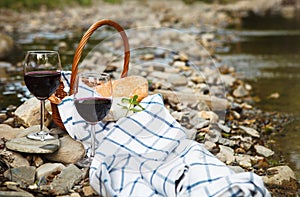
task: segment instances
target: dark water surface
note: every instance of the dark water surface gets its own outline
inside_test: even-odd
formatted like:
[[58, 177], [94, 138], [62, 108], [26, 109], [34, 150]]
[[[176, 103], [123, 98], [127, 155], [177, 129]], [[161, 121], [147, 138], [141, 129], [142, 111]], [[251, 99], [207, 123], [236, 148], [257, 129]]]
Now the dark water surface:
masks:
[[[245, 20], [242, 26], [236, 29], [227, 31], [227, 33], [239, 36], [234, 43], [229, 43], [230, 49], [228, 53], [220, 55], [228, 64], [234, 66], [239, 73], [252, 85], [254, 93], [260, 97], [261, 101], [257, 103], [257, 106], [265, 111], [274, 111], [291, 114], [294, 120], [286, 126], [283, 133], [275, 137], [276, 143], [278, 150], [284, 154], [288, 161], [288, 165], [295, 170], [298, 180], [300, 180], [300, 20], [295, 19], [267, 18], [262, 18], [256, 17]], [[272, 99], [269, 96], [274, 93], [278, 93], [280, 98]]]

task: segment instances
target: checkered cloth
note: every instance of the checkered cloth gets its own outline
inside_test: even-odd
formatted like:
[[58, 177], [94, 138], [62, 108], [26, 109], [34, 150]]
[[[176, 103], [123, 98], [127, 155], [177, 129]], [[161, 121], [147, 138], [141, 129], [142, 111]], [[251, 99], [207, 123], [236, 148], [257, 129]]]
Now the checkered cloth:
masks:
[[[136, 196], [140, 197], [151, 196], [155, 197], [162, 196], [170, 197], [177, 196], [270, 196], [260, 177], [254, 173], [246, 172], [237, 174], [232, 171], [223, 163], [203, 147], [200, 143], [187, 139], [186, 131], [181, 126], [169, 113], [165, 107], [161, 96], [158, 94], [144, 98], [141, 103], [145, 110], [134, 114], [128, 117], [124, 117], [115, 122], [101, 122], [96, 125], [96, 139], [98, 144], [95, 157], [90, 168], [90, 184], [98, 193], [104, 196], [117, 196], [123, 197]], [[68, 132], [74, 139], [79, 140], [83, 143], [89, 153], [90, 134], [88, 125], [78, 114], [73, 103], [73, 97], [66, 97], [58, 107], [61, 117]]]

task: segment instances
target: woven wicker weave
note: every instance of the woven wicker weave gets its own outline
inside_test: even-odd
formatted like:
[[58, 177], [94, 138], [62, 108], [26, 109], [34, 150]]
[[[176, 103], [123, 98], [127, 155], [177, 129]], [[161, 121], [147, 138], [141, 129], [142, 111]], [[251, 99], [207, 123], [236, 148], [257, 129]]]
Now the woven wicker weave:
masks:
[[82, 53], [83, 50], [89, 39], [93, 33], [95, 31], [99, 28], [104, 25], [107, 25], [113, 27], [119, 32], [121, 36], [123, 41], [124, 51], [124, 61], [123, 70], [121, 74], [121, 78], [126, 77], [128, 72], [128, 67], [129, 63], [130, 55], [129, 45], [127, 36], [124, 30], [119, 24], [114, 21], [106, 19], [98, 21], [89, 27], [89, 28], [82, 37], [75, 52], [72, 65], [72, 72], [70, 82], [70, 89], [69, 93], [64, 92], [64, 87], [62, 81], [54, 96], [58, 99], [48, 99], [51, 101], [52, 115], [53, 120], [57, 126], [58, 126], [63, 129], [65, 129], [64, 124], [63, 124], [57, 107], [57, 103], [53, 102], [53, 100], [60, 100], [64, 98], [65, 96], [73, 94], [76, 77], [76, 76], [78, 72], [78, 66]]

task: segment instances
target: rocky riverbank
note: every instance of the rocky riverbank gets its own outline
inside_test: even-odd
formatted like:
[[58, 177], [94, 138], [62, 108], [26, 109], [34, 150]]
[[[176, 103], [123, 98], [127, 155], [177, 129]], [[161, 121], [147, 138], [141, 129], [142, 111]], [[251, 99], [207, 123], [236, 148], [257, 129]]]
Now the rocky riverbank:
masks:
[[[236, 20], [214, 5], [209, 5], [198, 3], [187, 5], [180, 1], [165, 2], [157, 1], [144, 1], [140, 2], [130, 1], [123, 4], [108, 4], [101, 2], [87, 8], [70, 8], [63, 10], [42, 10], [30, 13], [1, 10], [1, 17], [10, 16], [1, 19], [0, 29], [13, 37], [18, 37], [17, 42], [28, 37], [24, 35], [32, 34], [35, 39], [42, 39], [38, 36], [44, 32], [72, 37], [73, 33], [84, 32], [88, 26], [100, 19], [108, 18], [119, 22], [124, 28], [128, 29], [128, 35], [131, 48], [130, 75], [139, 75], [148, 79], [150, 94], [159, 93], [163, 95], [166, 106], [170, 112], [186, 129], [192, 138], [201, 143], [221, 160], [237, 172], [252, 171], [262, 176], [265, 183], [274, 196], [296, 195], [299, 187], [295, 176], [291, 168], [285, 164], [280, 155], [272, 150], [274, 144], [269, 137], [274, 133], [279, 132], [284, 124], [288, 121], [288, 117], [279, 114], [263, 112], [255, 107], [255, 98], [252, 94], [252, 87], [236, 77], [238, 73], [229, 65], [225, 65], [214, 53], [215, 47], [222, 47], [222, 39], [229, 39], [219, 37], [218, 31]], [[19, 147], [20, 141], [28, 133], [38, 129], [37, 124], [39, 105], [35, 99], [29, 99], [24, 105], [13, 107], [0, 115], [1, 122], [0, 127], [1, 144], [0, 161], [0, 195], [15, 196], [38, 196], [47, 195], [90, 196], [96, 195], [88, 185], [87, 170], [79, 168], [73, 164], [85, 153], [81, 144], [71, 139], [67, 133], [54, 126], [49, 115], [47, 125], [51, 132], [60, 136], [59, 146], [44, 146], [48, 152], [36, 148], [42, 145]], [[117, 34], [107, 42], [101, 42], [101, 54], [96, 46], [80, 66], [89, 65], [86, 69], [110, 71], [117, 79], [122, 69], [122, 44]], [[69, 50], [74, 51], [79, 40], [75, 40], [70, 47], [67, 42], [58, 42], [53, 49], [59, 49], [62, 54]], [[21, 63], [6, 63], [15, 69], [7, 67], [3, 69], [16, 73], [20, 71], [20, 64]], [[103, 29], [99, 33], [100, 38], [105, 38], [113, 34], [111, 30]], [[106, 67], [97, 66], [105, 63]]]

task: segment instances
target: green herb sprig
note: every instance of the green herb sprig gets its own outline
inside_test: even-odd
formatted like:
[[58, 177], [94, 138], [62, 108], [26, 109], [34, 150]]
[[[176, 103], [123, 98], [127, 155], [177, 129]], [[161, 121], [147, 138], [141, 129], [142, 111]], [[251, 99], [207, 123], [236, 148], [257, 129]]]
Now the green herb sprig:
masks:
[[122, 106], [122, 108], [127, 110], [126, 115], [125, 115], [126, 117], [129, 111], [135, 112], [139, 112], [144, 110], [145, 108], [142, 107], [137, 99], [138, 99], [138, 95], [135, 95], [131, 98], [122, 98], [121, 101], [123, 104], [126, 103], [130, 105], [128, 106], [124, 106], [126, 105], [117, 104], [120, 106]]

